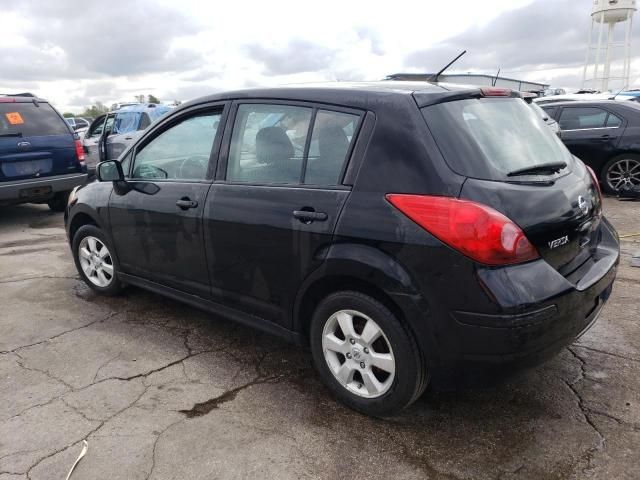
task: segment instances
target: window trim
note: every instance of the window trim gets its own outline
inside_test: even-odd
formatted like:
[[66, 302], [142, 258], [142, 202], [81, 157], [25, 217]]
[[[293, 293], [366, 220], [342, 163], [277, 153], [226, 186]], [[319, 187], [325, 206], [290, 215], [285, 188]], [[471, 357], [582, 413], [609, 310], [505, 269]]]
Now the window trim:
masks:
[[[247, 99], [234, 100], [231, 105], [219, 153], [214, 183], [219, 184], [253, 186], [266, 186], [315, 189], [326, 190], [350, 190], [352, 186], [344, 184], [345, 177], [352, 160], [356, 144], [360, 137], [367, 111], [358, 109], [313, 101], [254, 98], [245, 98]], [[309, 125], [303, 158], [303, 166], [299, 183], [230, 181], [226, 179], [232, 136], [239, 107], [245, 104], [259, 104], [312, 108], [312, 115]], [[306, 176], [306, 168], [316, 115], [319, 110], [356, 115], [358, 119], [342, 167], [337, 185], [329, 185], [307, 184], [301, 183]]]
[[[132, 146], [130, 150], [133, 156], [127, 172], [124, 172], [128, 181], [136, 182], [171, 183], [211, 183], [219, 156], [223, 133], [226, 129], [226, 123], [229, 111], [229, 102], [225, 101], [205, 104], [199, 104], [185, 109], [174, 115], [170, 113], [157, 124], [151, 124], [151, 128]], [[219, 112], [221, 116], [219, 126], [216, 132], [209, 158], [207, 170], [205, 178], [200, 180], [180, 179], [145, 179], [132, 177], [132, 174], [138, 153], [141, 150], [163, 133], [185, 120], [189, 118], [205, 114], [211, 112]], [[129, 152], [129, 149], [122, 155], [123, 159]]]
[[[599, 106], [583, 106], [575, 105], [577, 106], [570, 105], [572, 106], [563, 106], [558, 114], [557, 121], [560, 128], [562, 132], [578, 132], [582, 131], [603, 130], [607, 130], [618, 129], [626, 126], [626, 119], [620, 115], [606, 108]], [[561, 122], [562, 114], [568, 109], [577, 109], [580, 108], [592, 108], [601, 110], [607, 114], [604, 121], [605, 126], [601, 127], [586, 128], [574, 129], [563, 129], [560, 122]], [[610, 127], [606, 126], [608, 120], [611, 115], [615, 116], [621, 120], [621, 123], [617, 126], [613, 127], [613, 126]]]

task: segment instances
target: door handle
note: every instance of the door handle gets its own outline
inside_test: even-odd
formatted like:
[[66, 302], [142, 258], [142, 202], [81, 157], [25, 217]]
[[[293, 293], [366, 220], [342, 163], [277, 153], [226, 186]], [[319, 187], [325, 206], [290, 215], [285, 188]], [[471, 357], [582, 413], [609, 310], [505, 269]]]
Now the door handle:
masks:
[[190, 200], [188, 197], [184, 197], [176, 201], [176, 206], [177, 206], [182, 209], [185, 210], [192, 208], [196, 208], [198, 206], [198, 202]]
[[328, 215], [323, 212], [318, 212], [310, 210], [294, 210], [293, 213], [293, 217], [299, 220], [304, 223], [310, 223], [314, 221], [325, 221], [328, 219]]

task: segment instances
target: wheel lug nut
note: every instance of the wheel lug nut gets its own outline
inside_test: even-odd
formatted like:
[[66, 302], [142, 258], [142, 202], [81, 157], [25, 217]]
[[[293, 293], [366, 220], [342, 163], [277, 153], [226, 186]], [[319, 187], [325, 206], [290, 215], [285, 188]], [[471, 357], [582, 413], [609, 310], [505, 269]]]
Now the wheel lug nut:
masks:
[[360, 363], [360, 367], [364, 369], [365, 368], [365, 364], [366, 363], [362, 362]]
[[353, 344], [355, 344], [355, 340], [352, 338], [351, 340], [350, 338], [350, 343]]
[[369, 352], [369, 350], [366, 346], [363, 350], [365, 354], [368, 354]]
[[351, 359], [352, 357], [351, 353], [346, 353], [346, 358]]

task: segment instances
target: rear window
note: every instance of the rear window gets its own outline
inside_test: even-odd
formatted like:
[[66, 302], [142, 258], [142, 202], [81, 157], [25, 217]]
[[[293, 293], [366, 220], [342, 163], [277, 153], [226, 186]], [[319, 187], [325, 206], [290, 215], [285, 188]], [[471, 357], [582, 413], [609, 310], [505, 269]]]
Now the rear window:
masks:
[[48, 103], [19, 103], [0, 103], [0, 137], [4, 135], [16, 135], [20, 134], [24, 137], [39, 136], [45, 136], [70, 134], [69, 128], [66, 123], [53, 109]]
[[492, 180], [505, 180], [509, 172], [538, 165], [559, 162], [570, 164], [572, 156], [560, 140], [536, 113], [525, 102], [517, 98], [484, 98], [447, 102], [423, 108], [422, 112], [441, 152], [449, 165], [455, 172], [468, 177]]

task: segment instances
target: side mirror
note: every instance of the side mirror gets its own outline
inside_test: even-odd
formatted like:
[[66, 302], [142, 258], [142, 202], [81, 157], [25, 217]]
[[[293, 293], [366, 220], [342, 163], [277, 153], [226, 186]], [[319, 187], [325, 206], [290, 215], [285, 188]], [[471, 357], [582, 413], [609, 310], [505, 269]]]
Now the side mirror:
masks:
[[96, 170], [96, 175], [98, 180], [102, 182], [120, 182], [125, 180], [122, 165], [119, 161], [115, 160], [111, 160], [107, 161], [104, 161], [98, 164]]

